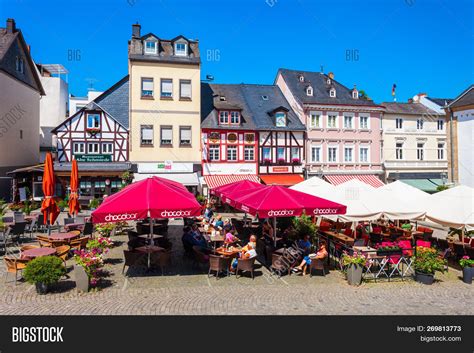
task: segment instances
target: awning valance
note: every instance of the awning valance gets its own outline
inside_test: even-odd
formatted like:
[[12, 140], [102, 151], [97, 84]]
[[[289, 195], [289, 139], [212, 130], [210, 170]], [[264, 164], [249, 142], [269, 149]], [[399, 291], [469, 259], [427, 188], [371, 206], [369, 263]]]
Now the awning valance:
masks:
[[383, 186], [384, 184], [376, 175], [372, 174], [337, 174], [333, 175], [324, 175], [324, 178], [329, 182], [334, 185], [338, 185], [346, 182], [353, 179], [357, 179], [375, 188]]
[[260, 179], [257, 175], [253, 175], [247, 174], [245, 175], [214, 175], [204, 176], [204, 180], [207, 186], [211, 189], [220, 186], [243, 180], [248, 180], [260, 183]]
[[274, 184], [275, 185], [288, 186], [292, 186], [301, 182], [305, 180], [304, 179], [302, 175], [298, 174], [276, 174], [272, 175], [260, 175], [260, 177], [265, 184], [270, 185]]

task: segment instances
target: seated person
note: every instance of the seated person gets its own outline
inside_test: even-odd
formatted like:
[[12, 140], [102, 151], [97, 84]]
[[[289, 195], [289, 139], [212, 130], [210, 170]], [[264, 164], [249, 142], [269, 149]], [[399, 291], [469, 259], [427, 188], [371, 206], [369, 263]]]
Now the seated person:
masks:
[[256, 249], [256, 244], [257, 240], [256, 236], [252, 234], [250, 237], [249, 241], [246, 246], [243, 247], [242, 250]]
[[302, 250], [304, 254], [304, 255], [308, 255], [310, 253], [311, 247], [310, 237], [309, 235], [305, 235], [304, 238], [299, 240], [297, 246], [298, 244], [298, 248]]
[[208, 221], [211, 220], [214, 214], [214, 213], [210, 204], [207, 204], [204, 214], [204, 218]]
[[293, 272], [298, 272], [302, 271], [304, 276], [305, 274], [306, 276], [306, 270], [309, 265], [311, 265], [312, 260], [318, 259], [322, 260], [326, 258], [328, 255], [328, 253], [326, 249], [326, 242], [324, 241], [320, 241], [319, 248], [316, 254], [310, 254], [304, 257], [304, 258], [300, 264], [300, 265], [292, 269]]
[[235, 236], [232, 231], [229, 231], [225, 236], [224, 244], [230, 244], [241, 240]]
[[223, 220], [222, 222], [222, 217], [221, 215], [217, 215], [217, 216], [213, 224], [214, 227], [217, 228], [222, 228], [224, 224]]
[[224, 231], [229, 232], [233, 227], [229, 219], [227, 217], [224, 221], [223, 227], [222, 227]]
[[266, 219], [263, 225], [262, 232], [263, 236], [267, 235], [268, 236], [273, 237], [274, 232], [273, 228], [270, 223], [269, 220], [270, 219]]
[[[247, 245], [241, 249], [240, 253], [238, 254], [238, 258], [243, 259], [251, 259], [256, 257], [257, 255], [256, 249], [254, 245], [255, 244], [257, 243], [253, 242], [252, 241], [252, 236], [251, 239]], [[234, 272], [236, 268], [238, 263], [238, 259], [234, 258], [232, 261], [230, 271]], [[256, 237], [254, 236], [253, 236], [255, 241], [256, 241]]]
[[192, 246], [198, 246], [203, 248], [207, 248], [208, 246], [208, 244], [206, 240], [202, 234], [200, 233], [197, 225], [193, 225], [191, 233], [191, 237], [190, 239]]

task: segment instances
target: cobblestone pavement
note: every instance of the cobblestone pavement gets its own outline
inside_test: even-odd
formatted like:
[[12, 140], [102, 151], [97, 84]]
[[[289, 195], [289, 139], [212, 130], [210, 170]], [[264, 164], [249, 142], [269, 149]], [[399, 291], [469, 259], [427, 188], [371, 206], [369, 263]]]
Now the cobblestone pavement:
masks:
[[[162, 277], [161, 273], [145, 274], [139, 270], [127, 272], [128, 276], [122, 275], [122, 251], [126, 246], [126, 236], [117, 236], [118, 246], [109, 253], [106, 269], [110, 271], [110, 276], [106, 281], [106, 287], [97, 292], [79, 293], [75, 290], [72, 278], [63, 279], [55, 292], [43, 296], [37, 295], [33, 286], [22, 282], [15, 286], [10, 276], [8, 284], [0, 280], [0, 314], [15, 315], [27, 314], [40, 315], [60, 314], [97, 315], [142, 315], [183, 314], [199, 315], [212, 314], [311, 314], [321, 315], [342, 314], [372, 314], [381, 315], [404, 314], [474, 314], [473, 287], [462, 283], [459, 271], [452, 269], [447, 274], [437, 275], [438, 281], [431, 286], [420, 285], [411, 280], [390, 282], [366, 283], [359, 287], [349, 287], [340, 272], [333, 270], [326, 276], [286, 276], [280, 279], [271, 276], [265, 267], [257, 268], [255, 280], [248, 277], [207, 278], [206, 269], [196, 270], [191, 261], [182, 257], [180, 240], [181, 225], [175, 221], [169, 231], [173, 244], [173, 262]], [[1, 265], [1, 271], [4, 276], [5, 268]], [[70, 259], [67, 265], [73, 265]]]

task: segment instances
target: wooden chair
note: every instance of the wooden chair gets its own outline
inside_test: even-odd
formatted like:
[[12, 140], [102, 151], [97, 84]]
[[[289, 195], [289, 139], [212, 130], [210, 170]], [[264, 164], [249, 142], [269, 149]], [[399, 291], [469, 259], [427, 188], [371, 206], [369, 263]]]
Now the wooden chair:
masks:
[[85, 249], [87, 244], [87, 242], [91, 239], [88, 237], [82, 237], [80, 238], [72, 239], [69, 244], [71, 248], [71, 250], [78, 250]]
[[239, 271], [249, 271], [251, 274], [252, 279], [254, 279], [254, 268], [255, 258], [250, 258], [252, 259], [238, 259], [236, 270], [235, 275], [236, 273], [236, 278], [238, 278]]
[[219, 277], [219, 273], [223, 272], [227, 272], [227, 276], [229, 276], [229, 273], [230, 259], [231, 258], [214, 255], [210, 254], [212, 255], [209, 255], [209, 266], [208, 277], [210, 277], [212, 271], [216, 272], [216, 281]]
[[39, 235], [37, 237], [38, 244], [39, 242], [40, 247], [52, 247], [52, 245], [51, 238], [50, 240], [47, 236], [43, 236]]
[[51, 246], [51, 247], [56, 248], [60, 247], [64, 245], [68, 245], [68, 241], [66, 240], [50, 240]]
[[56, 256], [60, 258], [63, 261], [64, 265], [65, 266], [66, 266], [66, 262], [68, 254], [69, 254], [70, 246], [68, 245], [61, 245], [63, 246], [56, 247]]
[[9, 273], [14, 273], [15, 275], [15, 286], [17, 283], [18, 279], [17, 274], [26, 268], [26, 266], [29, 261], [29, 259], [22, 259], [13, 257], [9, 257], [5, 256], [4, 259], [6, 266], [5, 282], [6, 282], [8, 274]]
[[127, 250], [124, 250], [124, 263], [122, 271], [122, 274], [124, 274], [125, 268], [127, 265], [130, 269], [130, 267], [137, 266], [146, 266], [147, 258], [146, 254], [140, 252], [136, 252]]
[[24, 251], [32, 249], [38, 248], [41, 246], [35, 245], [25, 245], [20, 248], [20, 252], [24, 252]]
[[318, 270], [322, 271], [324, 277], [325, 275], [326, 277], [326, 269], [324, 264], [325, 260], [326, 259], [312, 259], [309, 268], [309, 273], [311, 278], [313, 274], [313, 270]]

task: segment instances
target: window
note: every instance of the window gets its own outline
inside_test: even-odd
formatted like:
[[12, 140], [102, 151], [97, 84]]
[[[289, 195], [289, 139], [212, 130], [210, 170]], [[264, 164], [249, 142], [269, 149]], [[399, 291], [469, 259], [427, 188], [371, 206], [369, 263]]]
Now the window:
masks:
[[105, 192], [105, 181], [95, 181], [94, 184], [94, 193], [97, 195], [104, 194]]
[[437, 129], [440, 130], [444, 130], [444, 120], [442, 119], [438, 119], [437, 124]]
[[311, 149], [311, 160], [313, 163], [317, 162], [321, 162], [321, 147], [317, 146], [319, 147], [312, 146]]
[[321, 117], [320, 113], [314, 112], [310, 112], [310, 127], [313, 128], [321, 128]]
[[81, 196], [90, 196], [91, 194], [92, 183], [89, 181], [81, 181], [79, 185], [80, 191]]
[[328, 147], [328, 162], [333, 162], [331, 163], [337, 162], [337, 147]]
[[396, 118], [396, 129], [402, 129], [403, 127], [403, 119], [401, 118]]
[[171, 146], [172, 144], [172, 136], [173, 132], [172, 130], [172, 126], [161, 126], [160, 129], [161, 136], [160, 140], [160, 144], [163, 146]]
[[112, 180], [111, 183], [111, 192], [114, 193], [119, 191], [122, 186], [122, 182], [117, 180]]
[[236, 161], [237, 159], [237, 146], [227, 146], [227, 160], [230, 161]]
[[369, 151], [368, 147], [360, 147], [359, 150], [359, 162], [363, 163], [367, 163], [368, 161], [368, 157]]
[[395, 145], [395, 159], [403, 159], [403, 142], [397, 142]]
[[74, 142], [73, 145], [73, 154], [84, 154], [85, 152], [85, 143], [81, 142]]
[[88, 154], [99, 154], [100, 152], [99, 147], [99, 143], [88, 143]]
[[365, 129], [365, 130], [369, 129], [369, 117], [367, 116], [359, 116], [359, 128], [361, 129]]
[[16, 71], [20, 73], [24, 73], [24, 62], [22, 58], [20, 57], [16, 57]]
[[87, 128], [90, 129], [95, 129], [100, 127], [100, 115], [98, 114], [87, 114]]
[[254, 155], [254, 146], [245, 146], [244, 149], [244, 160], [247, 161], [253, 161], [255, 160]]
[[113, 143], [103, 143], [102, 146], [102, 153], [105, 154], [113, 154]]
[[299, 75], [299, 80], [300, 82], [304, 82], [304, 76], [303, 75]]
[[229, 122], [229, 112], [227, 111], [220, 111], [219, 114], [219, 124], [228, 124]]
[[240, 124], [240, 113], [237, 111], [231, 111], [230, 114], [231, 120], [230, 118], [230, 123], [232, 124], [236, 124], [236, 125]]
[[331, 88], [330, 93], [330, 97], [335, 98], [336, 96], [336, 90], [333, 88]]
[[153, 78], [142, 78], [142, 91], [141, 96], [144, 97], [153, 97], [154, 87], [154, 85]]
[[218, 145], [210, 145], [209, 148], [209, 159], [212, 161], [219, 161], [220, 159], [220, 146]]
[[180, 99], [191, 100], [192, 94], [191, 96], [192, 91], [191, 84], [191, 80], [180, 80]]
[[306, 92], [307, 96], [313, 96], [313, 88], [310, 86], [309, 85], [306, 89]]
[[278, 160], [283, 159], [285, 159], [285, 148], [283, 147], [277, 147], [277, 158]]
[[173, 89], [173, 84], [171, 79], [162, 79], [161, 82], [161, 97], [164, 98], [172, 98], [173, 94], [172, 95]]
[[21, 128], [19, 131], [20, 135], [20, 139], [23, 139], [23, 131]]
[[347, 129], [352, 129], [353, 127], [353, 117], [351, 116], [344, 116], [344, 128]]
[[352, 92], [352, 97], [353, 99], [357, 99], [359, 98], [359, 94], [357, 90], [354, 89]]
[[300, 148], [298, 147], [291, 147], [291, 156], [292, 160], [298, 159], [299, 161], [300, 157], [300, 153], [299, 152]]
[[264, 161], [267, 160], [271, 160], [271, 149], [268, 147], [263, 147], [262, 150], [262, 156]]
[[285, 127], [286, 125], [286, 113], [282, 112], [277, 112], [275, 115], [276, 128], [277, 127]]
[[182, 56], [186, 56], [187, 54], [187, 44], [183, 43], [176, 43], [175, 46], [175, 55]]
[[157, 42], [155, 41], [145, 41], [145, 53], [148, 54], [156, 54], [157, 52]]
[[421, 142], [417, 143], [417, 159], [420, 160], [424, 160], [424, 143], [419, 143]]
[[141, 125], [141, 145], [153, 145], [153, 138], [154, 134], [153, 129], [153, 125]]
[[191, 146], [192, 137], [192, 133], [191, 126], [180, 126], [180, 145], [183, 146]]
[[345, 147], [344, 150], [344, 161], [347, 162], [352, 162], [353, 160], [353, 148], [351, 147]]
[[423, 129], [424, 121], [424, 120], [420, 118], [421, 119], [417, 119], [417, 130], [421, 130]]
[[330, 128], [337, 128], [337, 115], [335, 114], [328, 114], [328, 122], [327, 127]]
[[445, 143], [443, 142], [438, 142], [437, 149], [437, 156], [439, 160], [444, 160]]

